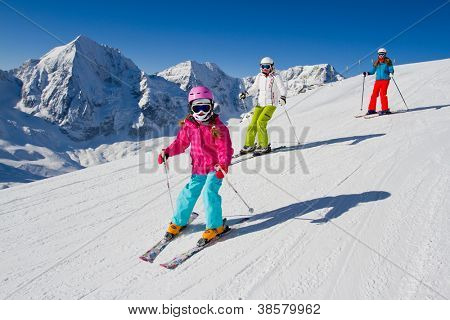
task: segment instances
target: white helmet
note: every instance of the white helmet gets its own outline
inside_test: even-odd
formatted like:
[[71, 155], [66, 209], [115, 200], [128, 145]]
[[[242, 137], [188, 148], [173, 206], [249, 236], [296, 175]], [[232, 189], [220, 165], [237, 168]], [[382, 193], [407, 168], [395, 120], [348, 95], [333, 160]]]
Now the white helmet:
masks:
[[378, 54], [381, 54], [379, 53], [384, 54], [386, 55], [387, 51], [385, 48], [381, 48], [378, 50]]
[[274, 60], [269, 57], [264, 57], [261, 61], [260, 63], [261, 71], [263, 74], [268, 75], [273, 72], [274, 68]]
[[273, 59], [269, 57], [264, 57], [263, 59], [262, 57], [260, 64], [268, 64], [273, 65], [274, 63]]

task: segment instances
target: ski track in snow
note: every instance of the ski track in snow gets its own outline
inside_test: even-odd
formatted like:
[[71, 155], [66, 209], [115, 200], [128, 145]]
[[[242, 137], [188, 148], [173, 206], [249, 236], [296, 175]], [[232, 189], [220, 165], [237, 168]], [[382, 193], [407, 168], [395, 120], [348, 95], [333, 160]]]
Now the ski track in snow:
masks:
[[[1, 239], [0, 294], [3, 299], [324, 299], [448, 299], [450, 292], [449, 260], [450, 256], [449, 219], [450, 200], [446, 196], [450, 191], [450, 145], [448, 141], [450, 112], [449, 76], [439, 71], [449, 69], [450, 59], [421, 64], [401, 66], [396, 69], [396, 79], [410, 107], [410, 112], [372, 120], [353, 118], [360, 101], [360, 77], [351, 78], [291, 99], [288, 105], [298, 104], [288, 111], [299, 133], [306, 126], [311, 127], [302, 148], [246, 160], [232, 167], [230, 180], [256, 210], [253, 217], [224, 239], [191, 258], [174, 271], [162, 268], [158, 265], [194, 245], [204, 227], [203, 205], [201, 199], [195, 210], [201, 214], [190, 230], [168, 246], [153, 264], [139, 261], [137, 257], [159, 240], [170, 219], [171, 212], [163, 169], [151, 174], [140, 173], [137, 156], [0, 191]], [[222, 188], [224, 211], [230, 222], [247, 214], [246, 209], [225, 182]], [[174, 198], [188, 179], [190, 174], [170, 172], [170, 182]], [[392, 84], [389, 90], [391, 108], [403, 108], [403, 102]], [[288, 130], [289, 124], [284, 114], [278, 111], [272, 123]], [[276, 175], [264, 164], [286, 164]], [[295, 153], [306, 161], [310, 174], [305, 175]], [[234, 149], [240, 148], [240, 135], [233, 133]], [[291, 145], [295, 143], [273, 139], [273, 145]], [[374, 83], [369, 77], [368, 88]], [[371, 92], [367, 90], [366, 103]]]

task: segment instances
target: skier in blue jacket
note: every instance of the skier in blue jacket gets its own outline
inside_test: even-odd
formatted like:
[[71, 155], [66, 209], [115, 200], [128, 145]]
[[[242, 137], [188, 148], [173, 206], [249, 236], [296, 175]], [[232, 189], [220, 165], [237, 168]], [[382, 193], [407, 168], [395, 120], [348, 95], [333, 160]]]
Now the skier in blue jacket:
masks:
[[393, 64], [391, 59], [386, 56], [387, 50], [381, 47], [378, 51], [378, 58], [373, 65], [373, 68], [367, 72], [363, 72], [363, 76], [371, 75], [376, 74], [376, 79], [373, 91], [368, 108], [367, 114], [376, 114], [376, 103], [378, 95], [380, 95], [381, 105], [382, 103], [382, 109], [381, 114], [391, 114], [390, 109], [389, 111], [387, 92], [391, 76], [394, 72]]

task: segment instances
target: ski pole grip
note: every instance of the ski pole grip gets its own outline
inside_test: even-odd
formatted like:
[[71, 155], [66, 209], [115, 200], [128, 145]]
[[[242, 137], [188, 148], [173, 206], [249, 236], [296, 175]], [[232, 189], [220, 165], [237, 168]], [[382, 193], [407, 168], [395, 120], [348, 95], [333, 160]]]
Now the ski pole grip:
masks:
[[214, 169], [217, 171], [221, 171], [225, 177], [226, 175], [227, 174], [219, 164], [216, 164], [214, 167]]

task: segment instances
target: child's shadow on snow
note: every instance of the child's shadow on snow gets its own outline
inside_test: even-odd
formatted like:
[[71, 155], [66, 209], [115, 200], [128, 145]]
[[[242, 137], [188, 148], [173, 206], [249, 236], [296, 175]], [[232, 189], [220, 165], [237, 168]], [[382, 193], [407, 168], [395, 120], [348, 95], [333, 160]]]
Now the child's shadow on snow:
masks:
[[[231, 234], [227, 239], [265, 230], [292, 219], [300, 217], [317, 210], [331, 208], [322, 218], [310, 220], [310, 223], [321, 224], [337, 218], [351, 209], [361, 203], [371, 202], [383, 200], [391, 196], [390, 192], [380, 191], [372, 191], [359, 194], [353, 194], [324, 197], [305, 201], [267, 212], [261, 213], [251, 217], [249, 221], [251, 223], [258, 220], [263, 220], [259, 223], [241, 227], [235, 232]], [[238, 221], [239, 219], [228, 220], [231, 227], [234, 221]]]

